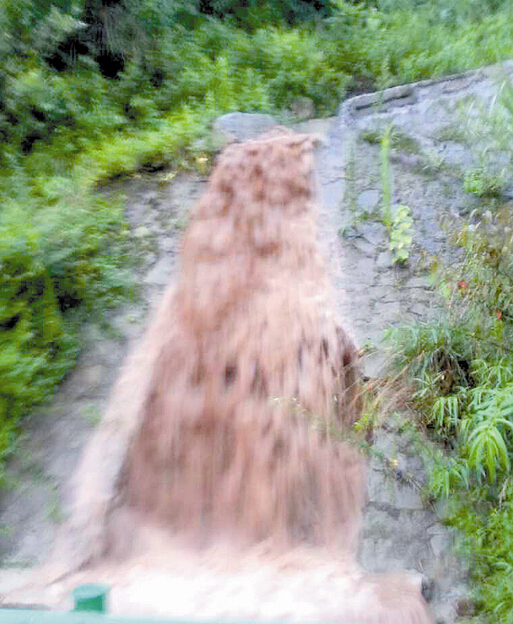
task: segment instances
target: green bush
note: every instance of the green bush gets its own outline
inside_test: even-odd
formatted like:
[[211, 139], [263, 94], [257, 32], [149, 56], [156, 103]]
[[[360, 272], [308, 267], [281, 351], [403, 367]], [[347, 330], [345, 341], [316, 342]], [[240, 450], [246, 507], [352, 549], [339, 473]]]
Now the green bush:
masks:
[[335, 7], [336, 3], [329, 0], [283, 0], [279, 2], [255, 0], [247, 0], [243, 2], [236, 0], [201, 0], [200, 9], [203, 13], [223, 19], [230, 19], [239, 27], [249, 30], [254, 30], [266, 25], [271, 25], [275, 26], [284, 23], [290, 26], [298, 25], [306, 22], [318, 20], [331, 15]]
[[328, 112], [333, 113], [343, 97], [350, 76], [332, 67], [319, 37], [308, 31], [295, 30], [285, 31], [267, 29], [257, 31], [245, 44], [241, 41], [235, 42], [236, 55], [233, 60], [234, 64], [247, 65], [263, 75], [269, 87], [271, 102], [276, 108], [288, 107], [296, 96], [305, 96], [311, 98], [318, 113]]
[[327, 22], [325, 36], [330, 54], [330, 65], [342, 71], [372, 78], [379, 87], [445, 75], [473, 68], [513, 56], [513, 8], [510, 3], [505, 3], [495, 11], [488, 9], [470, 10], [470, 3], [462, 0], [449, 6], [444, 3], [418, 3], [415, 7], [408, 1], [390, 4], [388, 10], [381, 10], [363, 5], [354, 6], [346, 2], [339, 2], [339, 9]]
[[[5, 32], [15, 33], [0, 43], [0, 129], [5, 139], [2, 149], [4, 164], [9, 163], [14, 151], [30, 152], [39, 142], [48, 143], [60, 138], [70, 156], [81, 151], [83, 138], [103, 138], [126, 128], [157, 129], [160, 116], [191, 102], [200, 105], [209, 93], [216, 92], [217, 71], [224, 72], [237, 92], [240, 80], [243, 92], [236, 105], [244, 110], [289, 106], [297, 95], [312, 98], [318, 113], [334, 112], [351, 81], [370, 80], [381, 86], [462, 70], [512, 54], [512, 9], [507, 5], [480, 21], [442, 19], [439, 14], [443, 7], [426, 5], [398, 10], [379, 10], [339, 0], [334, 7], [325, 3], [320, 12], [330, 16], [319, 29], [307, 28], [290, 30], [262, 29], [258, 23], [249, 33], [202, 14], [228, 14], [235, 8], [228, 2], [204, 4], [191, 1], [157, 3], [152, 0], [124, 0], [106, 8], [100, 3], [85, 2], [72, 9], [62, 2], [42, 9], [31, 0], [12, 0], [0, 14]], [[115, 83], [101, 75], [110, 57], [120, 60]], [[299, 10], [313, 3], [289, 2]], [[56, 62], [56, 55], [67, 56], [68, 61]], [[104, 24], [102, 10], [112, 16]], [[266, 14], [260, 6], [258, 16]], [[217, 61], [221, 55], [227, 64]]]
[[73, 365], [78, 349], [76, 337], [77, 323], [81, 318], [115, 303], [130, 292], [130, 281], [122, 265], [124, 230], [121, 208], [96, 198], [81, 196], [79, 189], [68, 187], [69, 196], [62, 195], [51, 205], [34, 197], [30, 190], [16, 191], [30, 186], [30, 182], [20, 176], [4, 194], [18, 197], [5, 201], [0, 212], [0, 338], [0, 482], [3, 462], [10, 448], [13, 432], [19, 420], [30, 408], [51, 396], [55, 385]]

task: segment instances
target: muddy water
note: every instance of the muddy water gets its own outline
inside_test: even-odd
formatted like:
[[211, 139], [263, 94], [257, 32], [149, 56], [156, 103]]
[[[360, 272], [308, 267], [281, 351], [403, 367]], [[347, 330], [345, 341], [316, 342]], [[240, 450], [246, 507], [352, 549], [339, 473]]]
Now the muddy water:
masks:
[[[360, 621], [380, 621], [429, 622], [420, 594], [420, 575], [373, 577], [365, 575], [347, 551], [299, 548], [284, 552], [268, 542], [259, 547], [235, 551], [228, 545], [211, 547], [199, 554], [169, 540], [169, 536], [132, 514], [117, 520], [116, 533], [130, 543], [135, 533], [138, 544], [144, 544], [140, 555], [136, 549], [129, 562], [107, 562], [93, 569], [49, 586], [41, 586], [41, 578], [36, 575], [29, 590], [26, 585], [19, 590], [18, 600], [30, 595], [32, 603], [39, 593], [43, 602], [65, 607], [71, 586], [85, 580], [105, 580], [112, 584], [112, 610], [121, 613], [132, 612], [201, 617], [277, 617], [297, 620], [327, 618], [368, 618]], [[347, 460], [339, 450], [326, 465], [342, 462], [338, 470], [325, 475], [317, 485], [336, 484], [344, 492], [356, 487], [356, 494], [337, 496], [330, 490], [326, 499], [332, 513], [325, 506], [322, 521], [336, 516], [357, 519], [361, 502], [356, 502], [363, 492], [360, 477], [348, 470]], [[152, 264], [143, 281], [149, 298], [159, 291], [175, 261], [176, 246], [165, 242], [163, 257], [156, 262], [152, 255], [159, 247], [155, 244], [164, 228], [159, 222], [144, 221], [140, 215], [134, 231], [136, 237], [142, 238], [141, 249]], [[335, 211], [326, 198], [323, 204], [319, 237], [335, 288], [335, 300], [340, 307], [341, 296], [340, 279], [347, 278], [342, 244], [336, 233], [341, 216], [340, 204]], [[323, 176], [330, 175], [330, 163], [340, 171], [342, 162], [335, 160], [338, 146], [331, 136], [329, 157], [324, 160], [329, 168], [320, 170], [320, 180], [325, 189]], [[297, 466], [304, 465], [305, 449], [291, 449], [295, 467], [288, 479], [297, 480]], [[316, 474], [324, 463], [323, 453], [312, 456], [308, 471]], [[160, 205], [155, 194], [143, 190], [149, 200], [145, 207], [150, 214]], [[291, 498], [284, 517], [296, 506], [309, 513], [301, 494], [300, 499]], [[274, 507], [267, 504], [270, 495], [266, 490], [265, 513], [273, 512], [288, 498], [282, 494]], [[253, 505], [248, 517], [258, 528], [262, 521]], [[314, 236], [310, 244], [315, 243], [315, 228], [305, 228], [305, 237]], [[265, 480], [256, 480], [253, 491], [260, 493]], [[316, 288], [322, 286], [323, 278], [319, 275], [312, 281]], [[354, 552], [358, 546], [353, 537], [349, 550]], [[141, 490], [154, 493], [154, 484]], [[128, 214], [133, 219], [135, 211], [129, 207]], [[327, 349], [337, 351], [335, 342]], [[209, 457], [204, 448], [200, 456]], [[322, 347], [323, 335], [317, 334]], [[300, 494], [306, 488], [299, 483]], [[161, 219], [167, 217], [164, 209]], [[331, 596], [320, 601], [321, 596]]]
[[[229, 148], [220, 157], [202, 199], [194, 208], [181, 251], [178, 283], [171, 287], [143, 345], [144, 358], [138, 359], [137, 374], [144, 378], [148, 366], [151, 378], [139, 405], [123, 405], [119, 420], [136, 419], [140, 428], [131, 447], [126, 489], [129, 504], [165, 520], [175, 530], [240, 533], [252, 541], [274, 538], [287, 544], [312, 540], [325, 544], [331, 534], [354, 550], [353, 526], [360, 514], [364, 491], [362, 462], [348, 445], [331, 443], [329, 430], [336, 427], [348, 429], [358, 416], [357, 351], [330, 309], [324, 260], [317, 250], [315, 204], [313, 193], [313, 143], [308, 136], [290, 134]], [[315, 418], [321, 419], [325, 428], [315, 427]]]
[[[111, 608], [115, 611], [206, 617], [285, 617], [297, 620], [339, 616], [338, 598], [344, 587], [356, 594], [362, 577], [331, 553], [301, 548], [282, 556], [273, 555], [264, 547], [241, 554], [220, 546], [197, 555], [175, 543], [163, 546], [167, 537], [155, 530], [147, 537], [164, 556], [150, 560], [141, 555], [129, 564], [106, 565], [50, 586], [36, 578], [27, 584], [27, 574], [11, 566], [29, 566], [44, 559], [50, 551], [58, 523], [68, 514], [68, 480], [81, 450], [95, 428], [129, 344], [140, 336], [146, 323], [148, 310], [160, 300], [164, 289], [176, 269], [179, 242], [189, 208], [204, 188], [204, 180], [184, 173], [171, 180], [163, 176], [144, 177], [123, 184], [127, 213], [139, 251], [143, 300], [116, 312], [113, 322], [123, 339], [108, 338], [92, 325], [87, 331], [88, 346], [77, 368], [58, 393], [54, 405], [33, 415], [33, 434], [10, 471], [16, 488], [2, 497], [2, 531], [0, 543], [8, 569], [0, 571], [0, 594], [14, 600], [67, 606], [70, 587], [81, 580], [105, 580], [113, 584]], [[422, 85], [405, 98], [389, 99], [387, 109], [373, 113], [360, 107], [347, 124], [347, 108], [339, 119], [309, 123], [309, 128], [326, 134], [327, 144], [317, 155], [319, 181], [322, 197], [318, 233], [335, 293], [334, 302], [359, 343], [377, 342], [383, 329], [408, 319], [422, 319], [431, 313], [434, 296], [424, 273], [431, 253], [452, 255], [438, 217], [472, 210], [474, 199], [463, 192], [461, 182], [447, 168], [437, 171], [420, 155], [404, 149], [391, 154], [394, 201], [410, 205], [414, 220], [414, 250], [407, 268], [394, 268], [379, 215], [381, 196], [379, 147], [364, 140], [361, 134], [392, 121], [417, 140], [423, 149], [453, 164], [464, 164], [470, 158], [468, 149], [455, 138], [441, 140], [435, 132], [458, 123], [458, 101], [466, 96], [492, 98], [497, 85], [484, 70], [445, 83]], [[369, 501], [365, 509], [360, 559], [367, 570], [379, 572], [411, 569], [435, 581], [432, 608], [439, 622], [454, 622], [457, 600], [465, 594], [465, 571], [454, 556], [453, 535], [441, 525], [437, 513], [425, 508], [418, 490], [390, 477], [374, 457], [369, 469]], [[403, 473], [413, 475], [413, 482], [421, 485], [425, 477], [421, 457], [402, 428], [390, 423], [376, 436], [375, 449], [397, 463]], [[375, 375], [384, 361], [374, 353], [365, 361], [368, 374]], [[342, 228], [346, 237], [337, 236]]]

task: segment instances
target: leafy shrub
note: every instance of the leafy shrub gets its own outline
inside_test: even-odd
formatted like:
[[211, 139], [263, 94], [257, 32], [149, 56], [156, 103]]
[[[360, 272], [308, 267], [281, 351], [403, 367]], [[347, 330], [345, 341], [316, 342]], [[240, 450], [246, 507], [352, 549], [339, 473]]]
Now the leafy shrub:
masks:
[[479, 197], [499, 197], [503, 192], [505, 184], [505, 180], [498, 176], [491, 175], [481, 169], [473, 169], [465, 172], [464, 181], [464, 188], [466, 192], [472, 193]]
[[[371, 77], [381, 87], [454, 73], [512, 57], [513, 8], [506, 2], [495, 11], [491, 8], [484, 16], [482, 9], [467, 12], [468, 3], [455, 1], [450, 8], [445, 2], [435, 3], [421, 3], [399, 2], [389, 3], [384, 11], [363, 5], [353, 6], [346, 2], [339, 3], [339, 9], [328, 21], [328, 27], [325, 34], [330, 52], [330, 64], [339, 70]], [[464, 7], [455, 13], [453, 9], [458, 6]]]
[[349, 75], [331, 66], [328, 57], [318, 36], [308, 31], [295, 30], [281, 31], [274, 29], [262, 29], [255, 32], [254, 36], [241, 38], [234, 42], [232, 54], [228, 57], [236, 68], [250, 67], [254, 72], [262, 75], [269, 87], [271, 103], [277, 108], [288, 107], [296, 96], [305, 96], [312, 99], [318, 113], [334, 112], [345, 94], [345, 89], [349, 79]]
[[429, 496], [451, 499], [446, 521], [463, 530], [463, 538], [469, 556], [474, 560], [473, 577], [478, 603], [491, 622], [510, 622], [513, 614], [513, 600], [511, 590], [511, 556], [509, 550], [497, 546], [513, 542], [513, 526], [510, 522], [513, 496], [510, 468], [513, 457], [513, 327], [510, 312], [513, 301], [513, 272], [508, 267], [512, 248], [502, 245], [502, 254], [485, 245], [482, 240], [464, 233], [459, 241], [467, 243], [464, 276], [455, 276], [454, 267], [447, 271], [437, 271], [441, 292], [447, 303], [440, 319], [434, 321], [389, 332], [397, 365], [405, 368], [416, 385], [414, 397], [426, 424], [443, 447], [435, 459], [429, 485]]
[[200, 10], [204, 13], [221, 18], [231, 18], [238, 27], [253, 30], [264, 25], [278, 25], [282, 22], [292, 26], [331, 15], [334, 9], [334, 3], [329, 0], [283, 0], [279, 2], [251, 0], [242, 3], [237, 0], [201, 0]]
[[[19, 176], [5, 192], [18, 197], [5, 202], [0, 213], [0, 288], [2, 295], [0, 302], [0, 481], [3, 462], [11, 445], [14, 429], [20, 417], [26, 414], [31, 407], [51, 396], [55, 385], [73, 365], [77, 353], [76, 324], [81, 317], [116, 302], [129, 292], [130, 282], [125, 271], [120, 268], [123, 234], [122, 210], [97, 198], [85, 198], [74, 186], [68, 196], [61, 196], [51, 206], [36, 198], [28, 189], [31, 183]], [[25, 183], [25, 191], [16, 191], [16, 185]]]

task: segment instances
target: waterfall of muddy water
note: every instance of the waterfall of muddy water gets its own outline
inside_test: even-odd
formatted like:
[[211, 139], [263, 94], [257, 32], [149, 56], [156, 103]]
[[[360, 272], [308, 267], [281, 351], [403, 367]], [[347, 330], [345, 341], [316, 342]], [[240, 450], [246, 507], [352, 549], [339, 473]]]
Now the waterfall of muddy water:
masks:
[[165, 520], [174, 530], [195, 530], [203, 536], [226, 531], [246, 540], [271, 539], [287, 545], [305, 540], [323, 544], [338, 538], [349, 550], [354, 546], [364, 495], [364, 467], [359, 453], [348, 444], [332, 440], [334, 429], [348, 428], [357, 417], [357, 351], [330, 311], [324, 262], [317, 248], [313, 192], [312, 137], [287, 135], [229, 147], [221, 157], [205, 193], [195, 209], [182, 247], [183, 266], [179, 284], [168, 296], [153, 327], [151, 343], [158, 352], [141, 418], [141, 425], [131, 451], [126, 485], [129, 504]]
[[[74, 518], [76, 537], [98, 544], [106, 542], [112, 553], [127, 524], [109, 520], [124, 510], [157, 523], [171, 535], [200, 538], [203, 545], [226, 539], [239, 548], [265, 543], [270, 552], [281, 553], [308, 545], [334, 554], [342, 564], [336, 619], [385, 624], [427, 624], [431, 621], [419, 585], [406, 576], [366, 576], [354, 563], [365, 493], [365, 460], [343, 436], [359, 416], [357, 351], [335, 317], [323, 258], [318, 248], [313, 173], [314, 138], [280, 130], [260, 140], [228, 147], [219, 159], [205, 193], [196, 206], [183, 241], [181, 273], [177, 283], [170, 286], [137, 354], [130, 360], [116, 390], [109, 411], [84, 462]], [[122, 476], [116, 480], [115, 501], [107, 501], [109, 490], [93, 473], [103, 470], [105, 482], [115, 482], [105, 456], [124, 454]], [[123, 427], [130, 432], [127, 446], [117, 442]], [[108, 537], [102, 537], [103, 524], [109, 524]], [[93, 546], [99, 555], [105, 552], [105, 546]]]

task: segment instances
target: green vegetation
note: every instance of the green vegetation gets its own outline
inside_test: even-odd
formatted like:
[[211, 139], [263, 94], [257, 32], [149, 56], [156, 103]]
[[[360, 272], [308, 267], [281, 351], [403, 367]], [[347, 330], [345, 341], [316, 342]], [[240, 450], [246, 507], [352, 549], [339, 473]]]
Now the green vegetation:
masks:
[[[2, 268], [0, 310], [0, 423], [0, 457], [10, 449], [14, 426], [18, 419], [34, 405], [51, 396], [54, 386], [72, 366], [78, 351], [76, 328], [82, 318], [116, 303], [131, 287], [123, 264], [126, 230], [123, 224], [121, 205], [109, 204], [97, 197], [80, 193], [72, 186], [63, 183], [59, 190], [61, 195], [53, 200], [37, 196], [30, 190], [30, 181], [22, 173], [13, 176], [12, 184], [18, 186], [12, 199], [5, 193], [0, 216], [0, 264]], [[56, 178], [52, 178], [55, 186], [61, 182]]]
[[475, 194], [478, 198], [495, 197], [500, 197], [504, 189], [505, 182], [506, 180], [502, 176], [489, 174], [481, 169], [473, 169], [465, 172], [464, 177], [464, 187], [467, 192]]
[[[413, 238], [413, 222], [410, 207], [403, 205], [398, 205], [392, 212], [391, 203], [391, 192], [389, 159], [390, 145], [396, 145], [402, 147], [405, 142], [401, 140], [404, 135], [396, 133], [390, 125], [381, 136], [381, 180], [383, 192], [382, 220], [388, 231], [389, 237], [389, 248], [393, 255], [394, 263], [403, 264], [408, 260]], [[407, 149], [411, 148], [412, 140], [406, 143]], [[370, 140], [368, 136], [366, 140]]]
[[391, 128], [388, 126], [381, 139], [381, 168], [380, 170], [383, 195], [382, 218], [384, 224], [389, 232], [390, 232], [392, 222], [391, 205], [391, 188], [389, 159], [390, 143]]
[[398, 205], [395, 209], [391, 223], [390, 232], [390, 238], [389, 247], [393, 254], [394, 263], [403, 264], [408, 260], [412, 244], [413, 234], [413, 221], [411, 215], [411, 211], [409, 207], [404, 205]]
[[[482, 207], [474, 212], [463, 225], [451, 224], [455, 243], [462, 249], [463, 259], [456, 265], [445, 267], [437, 261], [432, 266], [432, 278], [442, 301], [439, 317], [432, 321], [388, 331], [397, 370], [406, 372], [415, 389], [414, 402], [432, 437], [439, 445], [433, 466], [427, 495], [433, 498], [448, 498], [447, 521], [462, 530], [463, 545], [471, 558], [476, 602], [480, 615], [486, 622], [501, 623], [511, 622], [513, 615], [513, 559], [511, 553], [513, 538], [513, 482], [510, 474], [513, 457], [513, 219], [509, 205], [501, 204], [499, 186], [489, 182], [495, 176], [493, 158], [489, 168], [471, 171], [463, 181], [466, 190], [472, 191], [482, 200]], [[510, 105], [511, 85], [505, 84], [499, 99], [488, 115], [468, 123], [479, 125], [481, 133], [488, 132], [488, 145], [493, 144], [493, 137], [509, 137], [513, 129], [513, 109]], [[513, 156], [509, 145], [509, 159]]]

